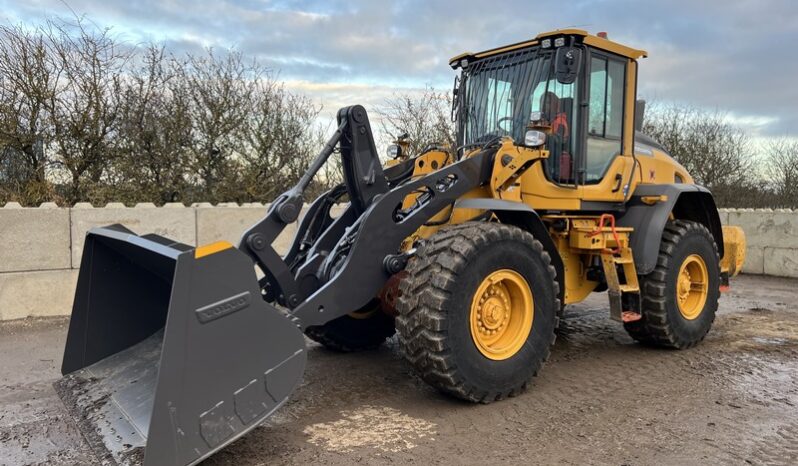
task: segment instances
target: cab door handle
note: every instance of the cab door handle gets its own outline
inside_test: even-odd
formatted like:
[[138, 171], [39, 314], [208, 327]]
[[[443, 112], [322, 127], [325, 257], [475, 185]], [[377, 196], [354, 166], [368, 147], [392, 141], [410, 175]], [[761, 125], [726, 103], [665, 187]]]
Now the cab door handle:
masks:
[[615, 186], [612, 190], [611, 192], [614, 193], [618, 192], [620, 189], [622, 184], [623, 176], [620, 172], [615, 175], [615, 179], [616, 183]]

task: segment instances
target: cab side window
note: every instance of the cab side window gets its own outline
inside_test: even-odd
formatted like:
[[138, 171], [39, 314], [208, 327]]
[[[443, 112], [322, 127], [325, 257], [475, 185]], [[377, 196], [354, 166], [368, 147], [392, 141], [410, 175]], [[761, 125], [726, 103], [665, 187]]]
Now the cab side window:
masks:
[[586, 154], [586, 164], [585, 183], [594, 184], [600, 182], [615, 157], [621, 153], [624, 103], [625, 62], [611, 58], [599, 56], [593, 56], [591, 60], [589, 92], [589, 109]]

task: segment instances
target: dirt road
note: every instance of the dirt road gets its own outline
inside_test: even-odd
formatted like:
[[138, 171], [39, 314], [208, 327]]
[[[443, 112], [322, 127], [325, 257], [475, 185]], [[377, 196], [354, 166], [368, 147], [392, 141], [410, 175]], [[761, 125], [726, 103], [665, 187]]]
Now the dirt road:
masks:
[[[746, 276], [735, 281], [732, 292], [724, 295], [714, 329], [700, 347], [681, 352], [650, 349], [631, 342], [619, 324], [609, 321], [605, 295], [597, 295], [585, 304], [569, 308], [550, 360], [527, 394], [490, 405], [471, 405], [442, 396], [417, 379], [400, 357], [395, 342], [376, 352], [351, 355], [334, 354], [314, 345], [310, 351], [309, 365], [302, 387], [274, 418], [203, 464], [212, 465], [303, 464], [512, 464], [798, 464], [798, 281]], [[87, 464], [93, 458], [50, 386], [57, 375], [66, 328], [66, 320], [12, 322], [0, 325], [0, 464]]]

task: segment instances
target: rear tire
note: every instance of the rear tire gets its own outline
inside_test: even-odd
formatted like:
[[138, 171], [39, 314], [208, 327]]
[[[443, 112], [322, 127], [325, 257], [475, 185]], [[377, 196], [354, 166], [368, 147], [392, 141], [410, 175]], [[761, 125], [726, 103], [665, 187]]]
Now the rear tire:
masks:
[[355, 352], [376, 349], [395, 333], [395, 327], [394, 318], [382, 312], [378, 301], [374, 300], [362, 309], [335, 319], [320, 326], [312, 326], [305, 329], [305, 334], [310, 338], [331, 350], [341, 352]]
[[718, 305], [720, 281], [720, 261], [717, 246], [711, 232], [703, 225], [694, 221], [676, 220], [668, 223], [663, 233], [657, 264], [652, 272], [640, 278], [642, 305], [642, 319], [624, 324], [626, 331], [637, 341], [655, 346], [684, 349], [694, 346], [704, 339], [714, 320]]
[[486, 403], [516, 395], [524, 390], [548, 357], [558, 322], [557, 313], [560, 307], [555, 269], [540, 242], [527, 232], [512, 226], [493, 223], [467, 223], [443, 228], [419, 247], [416, 254], [408, 263], [407, 276], [400, 285], [401, 294], [397, 301], [397, 332], [405, 357], [426, 382], [444, 392], [469, 401]]

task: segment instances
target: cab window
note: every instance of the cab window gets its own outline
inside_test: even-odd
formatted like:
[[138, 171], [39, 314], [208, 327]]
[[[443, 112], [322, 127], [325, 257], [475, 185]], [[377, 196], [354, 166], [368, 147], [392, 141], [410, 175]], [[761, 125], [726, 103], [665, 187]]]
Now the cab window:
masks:
[[488, 127], [496, 128], [508, 133], [512, 133], [513, 129], [513, 111], [512, 88], [511, 83], [499, 79], [489, 78], [488, 82], [487, 119]]
[[531, 106], [532, 112], [541, 112], [543, 118], [551, 124], [552, 132], [546, 143], [546, 147], [550, 154], [544, 163], [547, 176], [556, 183], [569, 185], [575, 182], [575, 164], [572, 156], [577, 150], [576, 127], [576, 108], [574, 96], [577, 84], [562, 84], [553, 79], [538, 84], [531, 94]]
[[621, 153], [622, 147], [622, 138], [625, 73], [625, 62], [608, 57], [594, 56], [591, 60], [589, 88], [589, 108], [586, 152], [585, 183], [590, 184], [598, 183], [603, 177], [615, 157]]

